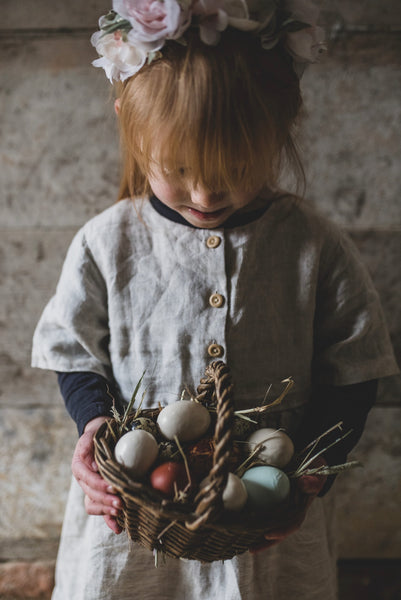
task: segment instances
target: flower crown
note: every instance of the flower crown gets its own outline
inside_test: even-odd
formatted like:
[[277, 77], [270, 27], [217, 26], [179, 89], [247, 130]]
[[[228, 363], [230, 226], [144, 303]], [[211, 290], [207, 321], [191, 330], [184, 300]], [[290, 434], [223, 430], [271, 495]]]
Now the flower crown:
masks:
[[123, 81], [135, 74], [146, 64], [162, 56], [161, 51], [167, 40], [174, 40], [185, 44], [185, 32], [190, 28], [198, 28], [201, 41], [208, 45], [217, 45], [222, 32], [229, 27], [258, 36], [263, 49], [268, 50], [281, 43], [293, 59], [296, 71], [301, 75], [306, 63], [317, 62], [326, 49], [323, 29], [316, 25], [319, 10], [308, 0], [113, 0], [113, 9], [99, 20], [99, 30], [91, 36], [91, 42], [101, 57], [93, 62], [94, 66], [103, 68], [109, 80]]

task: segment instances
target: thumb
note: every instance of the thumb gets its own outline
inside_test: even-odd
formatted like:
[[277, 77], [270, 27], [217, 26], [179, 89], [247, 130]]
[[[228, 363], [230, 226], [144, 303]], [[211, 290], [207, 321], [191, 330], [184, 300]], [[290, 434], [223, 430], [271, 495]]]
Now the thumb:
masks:
[[[312, 475], [304, 475], [298, 478], [298, 489], [305, 494], [314, 496], [318, 494], [326, 483], [327, 477], [326, 475], [310, 474]], [[323, 457], [319, 457], [312, 463], [311, 468], [316, 468], [327, 465], [326, 461]]]
[[73, 458], [73, 463], [77, 468], [81, 463], [83, 467], [85, 467], [93, 471], [97, 471], [97, 466], [94, 457], [94, 450], [93, 435], [88, 432], [82, 434], [77, 443]]
[[299, 478], [298, 482], [298, 486], [301, 492], [305, 494], [314, 496], [318, 494], [321, 490], [326, 482], [327, 476], [311, 475], [306, 475]]

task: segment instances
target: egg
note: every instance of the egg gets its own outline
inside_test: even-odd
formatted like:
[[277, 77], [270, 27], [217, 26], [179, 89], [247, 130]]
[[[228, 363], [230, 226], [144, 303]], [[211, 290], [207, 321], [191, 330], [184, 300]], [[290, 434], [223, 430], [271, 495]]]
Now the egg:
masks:
[[181, 460], [181, 455], [177, 445], [174, 441], [163, 441], [159, 443], [159, 460], [162, 462], [177, 460]]
[[239, 477], [232, 473], [229, 473], [227, 483], [223, 493], [222, 498], [224, 506], [227, 510], [234, 511], [240, 511], [245, 505], [247, 501], [248, 496], [246, 488], [244, 483]]
[[242, 481], [246, 488], [248, 496], [247, 506], [252, 510], [262, 512], [267, 512], [286, 500], [290, 491], [290, 482], [288, 477], [284, 472], [277, 468], [272, 466], [262, 466], [253, 467], [247, 470], [242, 477]]
[[170, 498], [174, 498], [176, 490], [184, 490], [188, 485], [189, 481], [185, 466], [183, 463], [173, 462], [167, 462], [160, 465], [153, 470], [150, 476], [150, 480], [151, 486]]
[[233, 438], [237, 440], [243, 440], [247, 439], [250, 434], [258, 427], [258, 425], [247, 419], [242, 418], [235, 415], [233, 423], [232, 432]]
[[123, 435], [116, 444], [114, 453], [117, 462], [127, 468], [134, 477], [141, 477], [147, 472], [155, 461], [158, 455], [158, 445], [154, 437], [146, 431], [139, 429], [129, 432]]
[[176, 435], [180, 442], [186, 442], [193, 441], [200, 438], [205, 434], [209, 427], [211, 420], [209, 412], [203, 405], [198, 402], [185, 400], [181, 400], [167, 406], [161, 410], [158, 416], [157, 421], [160, 431], [164, 437], [172, 441]]
[[269, 465], [281, 468], [285, 467], [290, 461], [294, 453], [294, 446], [292, 441], [288, 435], [282, 431], [269, 428], [261, 428], [252, 433], [248, 439], [249, 447], [249, 451], [252, 452], [259, 443], [263, 442], [263, 447], [257, 455], [257, 458]]
[[[229, 472], [226, 485], [223, 492], [222, 497], [223, 504], [225, 509], [231, 511], [240, 511], [246, 504], [248, 496], [245, 485], [241, 479], [233, 473]], [[209, 479], [205, 478], [200, 484], [200, 488], [202, 488], [209, 484]]]
[[132, 421], [130, 425], [132, 430], [141, 429], [150, 433], [156, 438], [158, 434], [156, 423], [152, 419], [144, 417], [137, 417]]

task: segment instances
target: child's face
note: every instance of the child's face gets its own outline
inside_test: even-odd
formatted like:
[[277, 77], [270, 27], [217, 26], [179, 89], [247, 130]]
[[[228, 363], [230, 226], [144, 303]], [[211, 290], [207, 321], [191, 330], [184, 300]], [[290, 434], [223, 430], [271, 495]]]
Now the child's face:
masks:
[[191, 224], [197, 227], [209, 229], [218, 228], [234, 213], [248, 206], [257, 197], [258, 189], [253, 192], [239, 190], [235, 192], [212, 192], [201, 187], [195, 188], [191, 183], [190, 177], [187, 176], [184, 169], [180, 169], [177, 173], [167, 173], [157, 166], [152, 169], [152, 173], [148, 178], [151, 189], [157, 198], [163, 203], [178, 213]]

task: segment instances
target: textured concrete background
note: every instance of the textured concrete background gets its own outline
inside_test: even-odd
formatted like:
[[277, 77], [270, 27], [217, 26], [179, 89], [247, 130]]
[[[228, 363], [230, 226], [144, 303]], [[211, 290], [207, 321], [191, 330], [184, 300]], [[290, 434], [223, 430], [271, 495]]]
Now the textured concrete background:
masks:
[[[66, 249], [78, 226], [114, 202], [118, 180], [118, 148], [110, 88], [102, 72], [89, 66], [96, 55], [88, 40], [99, 16], [109, 10], [108, 1], [2, 0], [0, 30], [0, 163], [1, 167], [0, 244], [0, 434], [3, 441], [0, 447], [0, 597], [46, 597], [52, 584], [52, 570], [70, 476], [70, 460], [76, 440], [75, 428], [63, 408], [53, 374], [29, 369], [32, 332], [44, 306], [54, 290]], [[357, 242], [381, 296], [398, 359], [401, 364], [401, 196], [400, 141], [401, 133], [401, 13], [399, 0], [333, 0], [322, 3], [330, 39], [330, 52], [324, 64], [311, 67], [302, 80], [307, 115], [301, 139], [308, 179], [307, 195], [331, 218], [343, 225]], [[364, 437], [353, 454], [364, 462], [365, 469], [341, 476], [337, 483], [339, 511], [340, 553], [343, 558], [401, 559], [401, 430], [401, 379], [395, 376], [382, 383], [377, 406], [372, 410]]]

